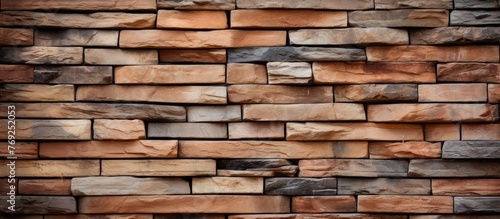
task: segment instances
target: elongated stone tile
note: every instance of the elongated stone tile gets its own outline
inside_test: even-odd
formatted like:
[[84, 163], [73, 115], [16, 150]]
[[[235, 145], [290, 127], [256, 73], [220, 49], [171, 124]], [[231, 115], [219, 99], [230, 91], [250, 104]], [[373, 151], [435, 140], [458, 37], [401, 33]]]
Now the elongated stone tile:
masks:
[[441, 143], [420, 142], [414, 141], [410, 141], [408, 142], [370, 142], [369, 145], [370, 158], [375, 159], [388, 159], [411, 158], [441, 158]]
[[0, 86], [0, 101], [5, 102], [5, 101], [28, 102], [34, 101], [43, 102], [65, 102], [74, 101], [74, 90], [75, 90], [73, 85], [46, 85], [24, 84], [5, 84]]
[[409, 62], [413, 61], [438, 62], [499, 62], [499, 47], [497, 46], [480, 45], [462, 46], [425, 46], [411, 45], [409, 46], [368, 46], [366, 50], [368, 61], [394, 61]]
[[19, 194], [26, 195], [71, 195], [71, 188], [70, 190], [71, 183], [71, 179], [19, 179]]
[[409, 44], [408, 34], [407, 30], [386, 28], [375, 27], [373, 28], [353, 28], [331, 29], [309, 29], [293, 30], [289, 31], [290, 45], [328, 45], [361, 44], [365, 45], [370, 44], [387, 44], [396, 45], [400, 44], [402, 45]]
[[267, 177], [286, 176], [290, 177], [295, 176], [298, 170], [298, 166], [282, 166], [284, 167], [270, 168], [266, 168], [250, 170], [227, 170], [221, 169], [217, 170], [217, 176], [232, 177]]
[[[14, 145], [15, 151], [15, 157], [17, 157], [17, 159], [38, 159], [39, 147], [37, 142], [24, 142], [16, 141]], [[9, 145], [7, 141], [3, 142], [0, 142], [0, 157], [2, 158], [6, 158], [12, 156], [9, 151]]]
[[446, 141], [443, 145], [443, 158], [462, 159], [475, 159], [500, 158], [500, 141]]
[[298, 61], [362, 61], [366, 60], [365, 52], [363, 49], [353, 48], [317, 47], [257, 47], [251, 48], [228, 49], [228, 62], [232, 63], [237, 62], [274, 62], [285, 61], [289, 62]]
[[500, 124], [496, 123], [492, 123], [494, 124], [462, 124], [461, 127], [461, 132], [462, 140], [500, 140]]
[[346, 142], [342, 141], [336, 142], [304, 142], [282, 141], [180, 141], [179, 148], [179, 157], [188, 158], [278, 158], [293, 159], [316, 158], [366, 158], [368, 153], [368, 142]]
[[496, 44], [500, 43], [500, 27], [439, 27], [441, 28], [411, 30], [410, 32], [411, 44], [463, 44], [486, 43]]
[[34, 33], [32, 29], [16, 28], [0, 28], [0, 45], [7, 46], [31, 46], [33, 45], [33, 41]]
[[418, 90], [416, 84], [370, 84], [366, 85], [342, 85], [334, 86], [334, 93], [336, 102], [413, 102], [417, 101], [418, 97]]
[[300, 196], [292, 198], [292, 212], [309, 213], [339, 212], [351, 212], [356, 211], [356, 198], [353, 196]]
[[500, 64], [492, 63], [445, 63], [437, 65], [437, 81], [454, 82], [481, 82], [500, 83], [500, 76], [497, 74], [500, 70]]
[[153, 65], [158, 64], [158, 52], [155, 50], [137, 50], [115, 49], [85, 49], [85, 64], [94, 65]]
[[500, 162], [495, 160], [491, 161], [481, 160], [468, 161], [454, 160], [423, 159], [419, 160], [411, 160], [409, 165], [408, 176], [413, 177], [500, 177], [500, 169], [497, 168]]
[[269, 84], [309, 84], [312, 80], [312, 73], [311, 64], [306, 62], [268, 62], [267, 64], [268, 80]]
[[[306, 214], [300, 213], [298, 214], [253, 214], [231, 215], [227, 218], [232, 219], [302, 219], [306, 218], [311, 219], [317, 219], [321, 218], [326, 219], [393, 219], [407, 219], [407, 215], [383, 214], [377, 214], [355, 213], [308, 213]], [[486, 218], [489, 219], [495, 219], [493, 218]]]
[[207, 1], [200, 3], [199, 1], [193, 0], [174, 1], [168, 0], [158, 0], [157, 3], [157, 7], [160, 8], [167, 8], [183, 10], [231, 10], [235, 9], [235, 0], [215, 0]]
[[460, 140], [460, 124], [426, 124], [424, 127], [424, 131], [425, 141], [437, 141], [456, 140]]
[[180, 178], [144, 178], [121, 176], [123, 177], [91, 177], [73, 178], [71, 181], [71, 191], [74, 196], [84, 196], [107, 195], [156, 195], [179, 194], [190, 194], [190, 188], [188, 182]]
[[226, 63], [226, 49], [201, 49], [197, 50], [187, 49], [164, 49], [159, 51], [159, 58], [160, 62], [173, 63]]
[[121, 120], [99, 119], [95, 119], [92, 126], [93, 130], [93, 139], [106, 140], [129, 140], [144, 139], [146, 134], [144, 121], [135, 119], [133, 120]]
[[[74, 197], [66, 196], [59, 197], [49, 196], [16, 196], [15, 211], [16, 213], [27, 214], [73, 214], [77, 213], [77, 203]], [[0, 213], [12, 213], [12, 211], [8, 210], [9, 204], [8, 200], [10, 200], [8, 196], [0, 196]]]
[[465, 196], [479, 196], [500, 195], [500, 179], [432, 179], [432, 191], [434, 195], [442, 195]]
[[[100, 166], [99, 160], [18, 160], [15, 161], [16, 169], [16, 177], [66, 177], [89, 176], [99, 176]], [[5, 177], [9, 175], [7, 167], [0, 170], [0, 175]], [[0, 163], [4, 166], [11, 164], [10, 160], [2, 160]]]
[[12, 215], [6, 214], [5, 216], [3, 215], [0, 216], [0, 219], [43, 219], [44, 215]]
[[78, 214], [76, 215], [46, 215], [45, 214], [44, 219], [155, 219], [152, 214], [100, 214], [95, 215], [82, 214]]
[[224, 139], [228, 137], [227, 123], [148, 123], [147, 132], [147, 137], [185, 138], [202, 139]]
[[[189, 219], [224, 219], [226, 218], [224, 214], [206, 214], [202, 213], [198, 214], [194, 213], [196, 214], [188, 214]], [[173, 213], [175, 214], [155, 214], [153, 219], [184, 219], [186, 216], [186, 214], [180, 213], [181, 214], [177, 214]]]
[[160, 160], [147, 160], [144, 159], [140, 160], [101, 160], [101, 176], [196, 176], [215, 175], [216, 169], [216, 163], [214, 160], [204, 159], [206, 160], [200, 159], [195, 160], [183, 159], [170, 160], [166, 159]]
[[279, 178], [267, 178], [265, 181], [265, 194], [270, 195], [286, 195], [291, 196], [308, 195], [312, 195], [316, 196], [321, 195], [337, 195], [337, 178], [324, 178], [320, 179], [312, 178], [289, 178], [281, 177]]
[[453, 197], [447, 196], [409, 196], [387, 195], [382, 196], [376, 195], [377, 196], [360, 195], [358, 198], [358, 211], [361, 212], [386, 213], [418, 213], [422, 214], [424, 213], [428, 214], [437, 213], [453, 213], [454, 204]]
[[270, 0], [237, 0], [236, 4], [238, 8], [260, 8], [264, 9], [273, 8], [296, 9], [323, 9], [346, 10], [353, 10], [372, 9], [374, 6], [373, 1], [367, 0], [349, 1], [351, 0], [326, 1], [320, 0], [298, 1], [292, 1]]
[[158, 13], [157, 24], [157, 28], [176, 29], [224, 29], [228, 28], [228, 25], [226, 13], [223, 11], [202, 11], [170, 10], [159, 10]]
[[231, 23], [231, 28], [298, 28], [305, 27], [303, 28], [320, 27], [347, 27], [347, 13], [343, 11], [299, 10], [255, 10], [249, 9], [247, 10], [233, 10], [230, 15]]
[[105, 1], [93, 0], [81, 2], [60, 0], [53, 0], [45, 2], [32, 1], [28, 0], [20, 0], [15, 2], [7, 0], [1, 0], [1, 10], [45, 10], [49, 9], [56, 10], [60, 10], [95, 11], [99, 10], [112, 11], [135, 10], [156, 10], [156, 0], [145, 0], [141, 1], [127, 0], [115, 0]]
[[320, 159], [316, 160], [299, 160], [300, 177], [320, 177], [343, 176], [366, 177], [406, 177], [407, 175], [408, 162], [404, 160], [385, 160], [341, 159]]
[[498, 8], [500, 7], [500, 3], [499, 5], [498, 1], [492, 0], [454, 0], [454, 4], [456, 9], [473, 8]]
[[418, 101], [421, 102], [486, 102], [488, 99], [487, 84], [426, 84], [426, 85], [422, 84], [418, 86]]
[[333, 90], [331, 86], [323, 86], [307, 87], [299, 86], [277, 85], [232, 85], [228, 87], [228, 98], [230, 102], [237, 103], [333, 103]]
[[119, 32], [114, 30], [93, 30], [71, 29], [60, 30], [54, 29], [43, 29], [35, 31], [35, 36], [34, 41], [36, 46], [101, 46], [114, 47], [118, 46], [118, 40]]
[[307, 141], [328, 140], [371, 140], [392, 141], [419, 140], [423, 140], [423, 130], [421, 125], [405, 124], [364, 123], [340, 123], [318, 122], [312, 122], [300, 123], [288, 122], [286, 128], [287, 140], [303, 140]]
[[241, 115], [241, 105], [227, 105], [225, 106], [188, 106], [187, 108], [188, 122], [222, 122], [237, 121], [241, 121], [242, 116]]
[[338, 178], [338, 184], [337, 193], [340, 195], [392, 195], [396, 194], [405, 195], [429, 195], [431, 192], [431, 183], [429, 179], [408, 179], [386, 178]]
[[[16, 132], [15, 134], [16, 140], [91, 140], [91, 120], [40, 120], [18, 119], [15, 120]], [[7, 139], [8, 135], [8, 125], [12, 126], [12, 123], [8, 124], [6, 120], [1, 120], [0, 129], [0, 139]]]
[[481, 214], [479, 213], [485, 214], [489, 213], [490, 214], [496, 214], [500, 213], [499, 205], [500, 207], [500, 197], [454, 197], [454, 203], [455, 207], [454, 209], [454, 213], [465, 214], [463, 213], [472, 214]]
[[264, 183], [263, 178], [257, 177], [193, 177], [192, 180], [192, 194], [263, 194], [263, 187]]
[[285, 139], [285, 122], [239, 122], [237, 123], [228, 123], [228, 131], [229, 139]]
[[243, 120], [260, 121], [335, 121], [358, 120], [364, 120], [366, 119], [363, 105], [359, 104], [341, 103], [322, 103], [318, 104], [247, 104], [243, 105]]
[[111, 84], [113, 80], [113, 68], [110, 66], [37, 66], [34, 71], [34, 82], [37, 83], [60, 84]]
[[34, 74], [34, 67], [29, 65], [1, 65], [0, 63], [0, 82], [3, 83], [29, 83], [33, 82]]
[[440, 0], [428, 1], [424, 0], [420, 1], [420, 0], [416, 1], [412, 0], [375, 0], [375, 8], [378, 9], [391, 9], [412, 8], [435, 9], [453, 9], [453, 0]]
[[265, 65], [254, 64], [246, 63], [228, 63], [226, 70], [226, 83], [231, 84], [267, 84], [267, 70]]
[[489, 25], [496, 25], [500, 24], [500, 11], [496, 10], [489, 11], [483, 10], [453, 10], [450, 14], [450, 26], [457, 26], [476, 25], [480, 26]]
[[283, 159], [234, 159], [224, 160], [220, 159], [218, 160], [217, 161], [217, 168], [219, 169], [238, 170], [251, 170], [267, 168], [276, 168], [288, 166], [291, 166], [292, 164], [289, 160]]
[[114, 71], [115, 83], [118, 84], [218, 84], [225, 83], [225, 65], [149, 65], [147, 66], [124, 66], [116, 67]]
[[391, 10], [369, 11], [354, 11], [348, 13], [349, 21], [349, 26], [360, 27], [433, 27], [448, 26], [449, 20], [449, 14], [448, 10], [430, 9], [402, 9], [398, 10]]
[[[19, 64], [51, 64], [55, 65], [74, 64], [83, 64], [83, 49], [80, 47], [46, 47], [34, 46], [32, 47], [0, 47], [0, 63]], [[1, 18], [1, 12], [0, 15]]]

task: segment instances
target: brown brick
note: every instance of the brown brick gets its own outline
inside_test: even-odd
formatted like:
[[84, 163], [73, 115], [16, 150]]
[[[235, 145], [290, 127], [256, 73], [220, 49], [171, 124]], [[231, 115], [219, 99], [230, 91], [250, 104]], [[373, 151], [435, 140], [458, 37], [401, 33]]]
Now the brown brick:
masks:
[[416, 0], [418, 1], [410, 0], [375, 0], [375, 8], [378, 9], [391, 9], [410, 8], [414, 8], [435, 9], [453, 9], [453, 0]]
[[451, 160], [429, 159], [415, 159], [410, 161], [408, 172], [408, 176], [413, 177], [483, 177], [500, 177], [500, 169], [497, 168], [500, 163], [498, 160], [474, 160], [470, 161], [466, 160]]
[[[94, 176], [99, 175], [100, 167], [99, 160], [16, 160], [16, 177], [65, 177], [88, 176]], [[4, 176], [4, 177], [9, 175], [7, 168], [2, 168], [0, 172], [0, 176]], [[2, 166], [6, 166], [11, 161], [7, 160], [0, 161]]]
[[[189, 219], [226, 219], [225, 215], [223, 214], [207, 214], [201, 213], [199, 214], [188, 214]], [[156, 214], [154, 215], [154, 219], [184, 219], [186, 216], [186, 214], [181, 214]]]
[[235, 0], [213, 0], [206, 2], [200, 3], [199, 1], [195, 0], [172, 1], [170, 0], [158, 0], [157, 3], [158, 8], [167, 8], [183, 10], [231, 10], [235, 9]]
[[[77, 213], [77, 205], [76, 201], [74, 197], [66, 196], [59, 197], [55, 196], [16, 196], [16, 200], [15, 213], [20, 214], [73, 214]], [[13, 212], [6, 208], [11, 205], [6, 201], [10, 198], [6, 196], [0, 196], [0, 213], [11, 213]]]
[[156, 137], [179, 138], [206, 139], [226, 139], [228, 135], [227, 130], [227, 123], [149, 123], [147, 137]]
[[400, 10], [387, 10], [365, 11], [357, 11], [349, 12], [348, 16], [349, 18], [349, 26], [360, 27], [433, 27], [448, 26], [449, 20], [449, 14], [448, 10], [428, 9], [402, 9]]
[[345, 10], [351, 10], [370, 9], [374, 8], [373, 1], [369, 0], [361, 0], [353, 1], [347, 0], [327, 1], [319, 0], [297, 1], [268, 0], [238, 0], [236, 3], [239, 8], [261, 8], [265, 9], [272, 8], [300, 9], [322, 9]]
[[362, 159], [320, 159], [316, 160], [299, 160], [300, 177], [321, 177], [342, 176], [365, 177], [406, 177], [407, 175], [408, 162], [404, 160], [384, 160]]
[[[14, 145], [12, 145], [15, 149], [15, 157], [17, 157], [17, 159], [38, 159], [38, 155], [39, 151], [38, 147], [38, 143], [34, 142], [22, 142], [16, 141]], [[9, 152], [9, 147], [8, 149], [9, 144], [5, 141], [6, 142], [0, 142], [0, 157], [5, 158], [12, 156]]]
[[299, 196], [292, 198], [292, 212], [309, 213], [314, 213], [337, 212], [356, 212], [356, 198], [353, 196]]
[[5, 84], [0, 87], [0, 101], [6, 101], [29, 102], [34, 101], [43, 102], [74, 101], [74, 85], [46, 85], [24, 84]]
[[478, 44], [483, 43], [496, 44], [500, 43], [500, 27], [439, 27], [441, 28], [423, 29], [410, 30], [411, 44]]
[[341, 103], [325, 103], [323, 104], [247, 104], [243, 105], [243, 119], [253, 121], [331, 121], [362, 120], [366, 119], [363, 105], [359, 104]]
[[[354, 213], [322, 213], [320, 214], [251, 214], [233, 215], [229, 215], [228, 219], [302, 219], [306, 217], [329, 219], [407, 219], [407, 215], [383, 214], [376, 214]], [[483, 218], [486, 219], [495, 219], [493, 218]]]
[[453, 213], [453, 197], [449, 196], [396, 196], [398, 195], [370, 196], [360, 195], [358, 198], [358, 212], [388, 213]]
[[192, 177], [192, 194], [263, 194], [263, 184], [264, 186], [263, 178], [253, 177]]
[[144, 122], [141, 120], [116, 120], [100, 119], [96, 119], [93, 123], [93, 139], [106, 140], [111, 140], [115, 139], [124, 140], [130, 140], [141, 139], [145, 138], [146, 133], [145, 128]]
[[324, 45], [361, 44], [365, 45], [370, 44], [381, 44], [404, 45], [409, 44], [408, 34], [407, 30], [385, 28], [381, 27], [376, 27], [372, 28], [353, 28], [331, 29], [309, 29], [293, 30], [289, 31], [290, 45]]
[[151, 160], [144, 159], [140, 160], [101, 160], [101, 176], [121, 176], [125, 175], [132, 176], [194, 176], [215, 175], [216, 171], [216, 164], [214, 160], [202, 159], [193, 160], [187, 159], [179, 159], [171, 160], [167, 159], [157, 160]]
[[94, 65], [153, 65], [158, 64], [158, 52], [155, 50], [136, 50], [114, 49], [85, 49], [85, 64]]
[[19, 194], [24, 195], [71, 195], [71, 188], [70, 190], [71, 183], [71, 179], [20, 179], [19, 182]]
[[488, 102], [491, 103], [500, 103], [500, 85], [496, 84], [488, 84]]
[[[17, 119], [15, 123], [16, 127], [16, 140], [91, 140], [91, 120], [32, 120], [24, 119], [26, 120]], [[0, 120], [0, 139], [7, 139], [7, 131], [8, 125], [7, 120]]]
[[118, 42], [119, 30], [95, 30], [73, 29], [41, 29], [35, 31], [35, 45], [38, 46], [101, 46], [114, 47], [118, 46]]
[[37, 66], [34, 71], [34, 83], [60, 84], [111, 84], [113, 80], [113, 68], [110, 66]]
[[426, 85], [420, 84], [422, 85], [418, 85], [418, 101], [421, 102], [487, 102], [487, 89], [486, 84], [442, 84]]
[[426, 141], [437, 141], [456, 140], [460, 140], [460, 124], [425, 124], [424, 129], [425, 142]]
[[266, 66], [262, 65], [255, 64], [239, 63], [227, 63], [227, 83], [230, 84], [267, 84], [267, 73]]
[[0, 63], [0, 82], [3, 83], [29, 83], [33, 82], [34, 74], [34, 68], [33, 66], [23, 65], [1, 65]]
[[461, 129], [462, 127], [462, 139], [460, 140], [500, 140], [500, 124], [494, 123], [496, 124], [462, 124]]
[[159, 10], [158, 13], [157, 24], [157, 28], [175, 29], [179, 28], [180, 29], [224, 29], [228, 27], [227, 17], [225, 11], [196, 11], [174, 10]]
[[233, 10], [231, 13], [231, 28], [278, 28], [319, 27], [347, 27], [347, 13], [342, 11], [339, 12], [335, 11], [300, 10]]
[[499, 62], [499, 46], [484, 46], [480, 45], [468, 46], [416, 46], [412, 45], [410, 46], [368, 46], [366, 50], [368, 61], [400, 61], [404, 62], [413, 61], [442, 62]]
[[78, 214], [76, 215], [46, 215], [45, 214], [44, 219], [153, 219], [153, 214], [116, 214], [96, 215], [90, 215]]
[[416, 84], [368, 84], [366, 85], [342, 85], [334, 86], [334, 93], [336, 102], [415, 102], [418, 98], [418, 90]]
[[118, 195], [156, 195], [179, 194], [190, 194], [189, 182], [180, 178], [170, 178], [150, 177], [146, 178], [140, 177], [127, 177], [129, 176], [107, 177], [99, 176], [97, 177], [89, 177], [73, 178], [71, 181], [71, 191], [74, 196]]
[[159, 58], [160, 62], [171, 63], [226, 63], [226, 49], [200, 49], [196, 50], [188, 49], [190, 50], [176, 49], [170, 49], [168, 50], [159, 50]]
[[223, 106], [188, 106], [187, 108], [188, 118], [188, 122], [220, 122], [237, 121], [241, 121], [241, 105], [225, 105]]
[[340, 195], [361, 195], [365, 194], [376, 195], [389, 195], [393, 194], [410, 195], [427, 195], [431, 194], [431, 183], [430, 179], [416, 179], [394, 178], [338, 178], [338, 184], [337, 193]]
[[289, 176], [294, 176], [298, 170], [298, 166], [292, 164], [289, 160], [281, 159], [248, 159], [246, 158], [244, 159], [218, 160], [218, 168], [217, 172], [218, 176], [249, 176], [256, 177]]
[[[83, 64], [83, 49], [80, 47], [45, 47], [33, 46], [31, 47], [0, 47], [0, 59], [2, 63], [21, 64], [52, 64], [56, 65], [71, 64]], [[0, 15], [1, 18], [1, 12]]]
[[413, 142], [370, 142], [369, 145], [370, 158], [377, 159], [392, 159], [407, 158], [411, 159], [418, 158], [441, 158], [441, 143], [419, 142]]
[[10, 28], [0, 28], [0, 45], [15, 46], [32, 46], [33, 44], [33, 31], [32, 29]]
[[225, 83], [225, 65], [149, 65], [147, 66], [124, 66], [116, 67], [114, 72], [115, 76], [115, 83], [118, 84], [215, 84], [219, 83], [220, 84]]
[[240, 122], [238, 123], [228, 123], [229, 139], [284, 139], [285, 135], [285, 127], [283, 122]]
[[497, 76], [497, 73], [500, 72], [500, 64], [492, 63], [445, 63], [437, 65], [437, 81], [456, 82], [481, 82], [500, 83], [500, 77]]
[[32, 1], [28, 0], [19, 0], [14, 2], [7, 0], [1, 0], [1, 10], [45, 10], [49, 9], [56, 10], [72, 10], [83, 11], [87, 10], [92, 11], [102, 10], [107, 11], [140, 10], [156, 10], [156, 0], [143, 0], [139, 1], [129, 0], [115, 0], [105, 1], [93, 0], [89, 0], [82, 2], [59, 0], [53, 0], [45, 2]]
[[324, 86], [308, 87], [298, 86], [276, 85], [232, 85], [228, 87], [228, 93], [229, 101], [235, 103], [333, 103], [333, 90], [331, 86]]
[[[9, 196], [11, 195], [6, 193], [10, 193], [13, 194], [10, 192], [13, 191], [17, 194], [18, 194], [18, 184], [19, 180], [14, 180], [16, 181], [8, 182], [9, 178], [5, 177], [1, 178], [0, 179], [0, 191], [2, 195], [6, 195]], [[0, 218], [0, 219], [4, 219], [1, 215]], [[11, 189], [11, 186], [16, 186], [12, 188], [12, 190]]]
[[500, 195], [500, 179], [432, 179], [432, 187], [433, 195], [438, 195], [461, 196], [481, 196], [496, 195]]

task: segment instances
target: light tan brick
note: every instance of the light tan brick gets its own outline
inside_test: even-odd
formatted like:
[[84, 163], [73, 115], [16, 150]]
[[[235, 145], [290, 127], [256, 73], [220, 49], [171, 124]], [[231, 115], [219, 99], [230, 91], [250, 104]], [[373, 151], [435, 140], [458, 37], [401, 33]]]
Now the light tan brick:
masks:
[[180, 29], [224, 29], [228, 27], [227, 17], [225, 11], [197, 11], [175, 10], [159, 10], [158, 13], [157, 24], [157, 28], [175, 29], [179, 28]]
[[179, 138], [206, 139], [224, 139], [228, 137], [227, 128], [227, 124], [223, 123], [149, 123], [147, 137], [156, 137]]
[[225, 83], [225, 65], [149, 65], [147, 66], [124, 66], [116, 67], [114, 73], [115, 83], [120, 84], [218, 84]]
[[[15, 160], [16, 170], [16, 177], [66, 177], [89, 176], [96, 176], [100, 174], [100, 165], [99, 160]], [[0, 176], [7, 176], [9, 175], [7, 167], [0, 170]], [[10, 160], [2, 160], [0, 162], [3, 167], [10, 163]]]
[[448, 26], [449, 22], [449, 10], [429, 9], [400, 9], [398, 10], [383, 10], [361, 11], [353, 11], [348, 13], [349, 21], [349, 26], [360, 27], [433, 27]]
[[141, 120], [116, 120], [100, 119], [96, 119], [93, 123], [93, 139], [106, 140], [111, 140], [115, 139], [124, 140], [130, 140], [141, 139], [145, 138], [146, 133], [145, 128], [144, 122]]
[[437, 213], [453, 213], [453, 197], [449, 196], [398, 196], [394, 195], [378, 196], [368, 196], [362, 195], [358, 197], [358, 212], [388, 213], [386, 212], [395, 213], [424, 213], [428, 214]]
[[1, 10], [45, 10], [49, 9], [56, 10], [69, 10], [84, 11], [88, 10], [93, 11], [101, 10], [106, 11], [139, 10], [156, 10], [156, 0], [143, 0], [139, 1], [131, 0], [110, 0], [106, 1], [94, 0], [88, 0], [81, 2], [74, 1], [56, 0], [52, 0], [44, 2], [25, 0], [12, 1], [6, 0], [1, 0]]
[[461, 127], [462, 131], [461, 133], [462, 137], [461, 140], [500, 140], [500, 124], [495, 123], [493, 124], [462, 124]]
[[263, 178], [257, 177], [193, 177], [192, 182], [192, 194], [263, 194], [263, 187], [264, 185]]
[[241, 122], [239, 123], [228, 123], [229, 139], [284, 139], [285, 135], [285, 127], [283, 122]]
[[347, 27], [347, 13], [342, 11], [329, 11], [307, 10], [233, 10], [231, 13], [231, 28], [278, 28], [319, 27]]
[[369, 145], [370, 158], [375, 159], [395, 159], [406, 158], [410, 159], [417, 158], [441, 158], [441, 143], [420, 142], [414, 141], [410, 141], [408, 142], [370, 142]]
[[201, 159], [194, 160], [186, 159], [177, 159], [171, 160], [167, 159], [157, 160], [151, 160], [144, 159], [140, 160], [101, 160], [101, 175], [104, 176], [207, 176], [216, 174], [216, 164], [215, 160]]
[[230, 102], [239, 103], [329, 103], [333, 102], [333, 90], [331, 86], [322, 86], [308, 87], [298, 86], [276, 85], [232, 85], [228, 87], [228, 97]]
[[85, 49], [85, 64], [96, 65], [153, 65], [158, 64], [158, 52], [155, 50], [135, 50], [113, 49]]
[[438, 84], [432, 85], [428, 84], [426, 85], [422, 84], [418, 86], [418, 101], [421, 102], [487, 102], [487, 89], [486, 84]]
[[340, 103], [320, 103], [318, 104], [247, 104], [243, 105], [243, 119], [253, 121], [328, 121], [366, 120], [364, 106], [360, 104]]
[[424, 128], [425, 138], [426, 141], [437, 141], [456, 140], [460, 140], [460, 124], [425, 124]]
[[[91, 140], [91, 120], [43, 120], [17, 119], [15, 123], [16, 129], [16, 140]], [[8, 129], [8, 125], [7, 120], [0, 120], [0, 139], [7, 139], [8, 135], [7, 131]]]

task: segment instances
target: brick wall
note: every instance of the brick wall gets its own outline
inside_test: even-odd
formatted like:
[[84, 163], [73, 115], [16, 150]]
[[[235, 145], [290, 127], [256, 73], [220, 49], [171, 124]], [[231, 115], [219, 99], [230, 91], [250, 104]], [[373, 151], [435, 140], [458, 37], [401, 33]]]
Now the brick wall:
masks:
[[[0, 145], [0, 206], [1, 218], [34, 219], [247, 219], [366, 218], [445, 219], [500, 218], [500, 129], [498, 104], [500, 100], [500, 17], [499, 2], [494, 0], [216, 0], [209, 1], [136, 0], [0, 0]], [[16, 183], [9, 183], [8, 117], [10, 104], [15, 106]], [[16, 195], [15, 218], [8, 209], [11, 189]]]

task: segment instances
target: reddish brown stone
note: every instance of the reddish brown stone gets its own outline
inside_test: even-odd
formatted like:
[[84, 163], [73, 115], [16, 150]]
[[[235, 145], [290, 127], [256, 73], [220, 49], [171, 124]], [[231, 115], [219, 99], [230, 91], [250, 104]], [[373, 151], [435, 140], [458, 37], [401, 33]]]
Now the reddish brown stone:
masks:
[[255, 64], [237, 63], [228, 63], [226, 72], [227, 76], [227, 80], [226, 80], [228, 84], [267, 84], [267, 75], [266, 66], [262, 65]]
[[377, 159], [387, 159], [410, 158], [412, 159], [417, 158], [441, 158], [441, 143], [419, 142], [413, 142], [370, 142], [369, 145], [370, 158]]
[[207, 49], [191, 50], [173, 49], [168, 50], [159, 50], [159, 58], [160, 62], [171, 63], [226, 63], [226, 49]]
[[299, 196], [292, 198], [292, 212], [309, 213], [314, 213], [337, 212], [356, 212], [356, 198], [353, 196]]
[[276, 85], [232, 85], [228, 87], [228, 97], [230, 102], [239, 103], [329, 103], [333, 102], [333, 89], [329, 86], [322, 86], [308, 87], [298, 86]]
[[158, 8], [167, 8], [183, 10], [231, 10], [235, 9], [235, 0], [212, 0], [208, 1], [190, 0], [175, 1], [169, 0], [158, 0], [157, 3]]
[[89, 10], [93, 11], [102, 10], [108, 11], [139, 10], [156, 10], [156, 0], [143, 0], [139, 1], [131, 0], [112, 0], [104, 1], [96, 0], [76, 1], [54, 0], [43, 2], [27, 0], [15, 0], [17, 1], [1, 0], [1, 10], [45, 10], [49, 9], [58, 10], [71, 10], [82, 11]]
[[157, 20], [157, 28], [175, 29], [179, 28], [180, 29], [224, 29], [228, 27], [227, 17], [225, 11], [196, 11], [174, 10], [159, 10]]
[[433, 195], [463, 196], [479, 196], [500, 195], [500, 179], [432, 179], [432, 189]]
[[349, 26], [360, 27], [433, 27], [448, 26], [449, 22], [449, 10], [427, 9], [416, 10], [408, 9], [404, 9], [402, 10], [383, 10], [361, 11], [357, 11], [349, 12]]
[[366, 85], [342, 85], [334, 86], [335, 101], [338, 102], [415, 102], [418, 98], [418, 90], [416, 84], [368, 84]]
[[488, 102], [491, 103], [500, 103], [500, 85], [496, 84], [488, 84]]
[[299, 160], [300, 177], [321, 177], [342, 176], [365, 177], [407, 177], [408, 162], [404, 160], [386, 160], [364, 159], [318, 159], [316, 160]]
[[46, 215], [45, 214], [44, 219], [155, 219], [157, 218], [153, 218], [153, 214], [116, 214], [96, 215], [89, 215], [79, 214], [77, 215]]
[[85, 49], [85, 64], [94, 65], [153, 65], [158, 64], [158, 52], [155, 50], [137, 50], [115, 49]]
[[[100, 164], [99, 160], [16, 160], [16, 177], [66, 177], [89, 176], [96, 176], [100, 174]], [[5, 177], [9, 176], [9, 170], [6, 168], [2, 168], [0, 171], [0, 176]], [[0, 160], [0, 165], [5, 166], [11, 162], [8, 160]]]
[[22, 83], [29, 82], [27, 83], [33, 82], [34, 74], [34, 68], [33, 66], [23, 65], [0, 65], [0, 82], [3, 83]]
[[149, 65], [147, 66], [124, 66], [116, 67], [114, 71], [115, 84], [217, 84], [221, 84], [225, 82], [225, 65]]
[[462, 124], [461, 129], [462, 127], [462, 139], [460, 140], [500, 140], [500, 124], [494, 123], [496, 124]]
[[0, 45], [15, 46], [29, 46], [33, 45], [33, 30], [31, 29], [8, 28], [0, 28]]
[[[366, 219], [407, 219], [407, 215], [383, 214], [375, 214], [353, 213], [319, 213], [315, 214], [253, 214], [231, 215], [227, 218], [232, 219], [307, 219]], [[483, 218], [486, 219], [497, 219], [495, 218]], [[463, 218], [466, 219], [473, 219], [471, 218]], [[429, 219], [434, 219], [433, 217]]]
[[468, 46], [416, 46], [412, 45], [410, 46], [368, 46], [366, 50], [368, 61], [400, 61], [404, 62], [413, 61], [442, 62], [497, 62], [500, 60], [499, 55], [499, 46], [484, 46], [480, 45]]
[[386, 213], [424, 213], [428, 214], [437, 213], [453, 213], [453, 197], [449, 196], [398, 196], [394, 195], [374, 196], [370, 196], [360, 195], [358, 198], [358, 211], [361, 212]]
[[[91, 140], [91, 120], [39, 120], [17, 119], [15, 123], [16, 129], [15, 136], [16, 140]], [[0, 139], [8, 139], [8, 126], [12, 126], [12, 122], [8, 124], [7, 120], [0, 120]]]
[[[15, 151], [15, 157], [17, 157], [17, 159], [38, 159], [38, 143], [34, 142], [22, 142], [16, 141], [14, 145], [11, 145], [15, 148], [14, 153]], [[7, 141], [3, 142], [0, 142], [0, 157], [5, 158], [12, 156], [9, 152], [9, 145]]]
[[497, 73], [500, 72], [500, 64], [492, 63], [445, 63], [437, 65], [437, 81], [456, 82], [481, 82], [500, 83], [500, 75]]
[[460, 124], [426, 124], [424, 127], [424, 131], [425, 141], [437, 141], [456, 140], [460, 140]]
[[418, 101], [421, 102], [487, 102], [487, 89], [486, 84], [444, 84], [424, 85], [422, 84], [418, 86]]
[[71, 180], [69, 179], [20, 179], [19, 182], [19, 194], [26, 195], [71, 195], [71, 188], [70, 190]]
[[46, 85], [24, 84], [6, 84], [0, 87], [0, 101], [6, 101], [29, 102], [35, 101], [42, 102], [53, 102], [74, 101], [74, 85]]
[[315, 27], [347, 27], [347, 13], [342, 11], [338, 12], [334, 11], [304, 10], [233, 10], [231, 13], [231, 28], [287, 28], [308, 27], [306, 28]]

